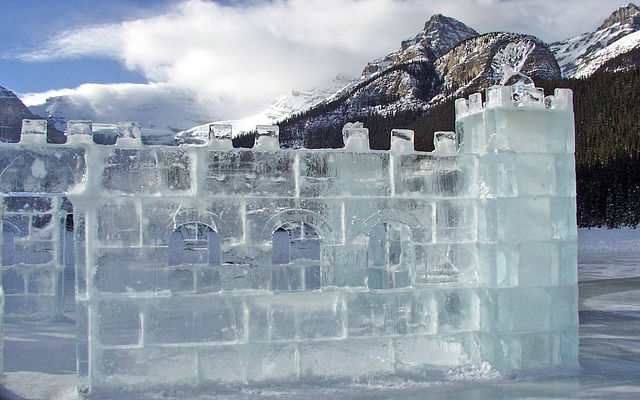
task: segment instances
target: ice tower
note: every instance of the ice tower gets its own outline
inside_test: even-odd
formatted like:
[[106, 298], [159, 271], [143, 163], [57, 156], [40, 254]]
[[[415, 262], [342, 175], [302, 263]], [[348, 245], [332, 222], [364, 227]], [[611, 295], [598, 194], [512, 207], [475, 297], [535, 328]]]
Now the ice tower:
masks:
[[[30, 238], [49, 240], [47, 265], [4, 264], [6, 303], [56, 295], [56, 234], [70, 210], [64, 198], [72, 202], [76, 257], [78, 387], [81, 392], [97, 393], [125, 388], [137, 389], [200, 385], [256, 384], [318, 379], [341, 380], [365, 376], [445, 377], [451, 369], [491, 365], [499, 371], [576, 366], [578, 343], [574, 150], [574, 132], [571, 91], [559, 90], [545, 99], [539, 90], [527, 88], [514, 102], [511, 87], [494, 86], [485, 93], [456, 101], [456, 132], [437, 132], [434, 153], [413, 151], [413, 131], [393, 130], [391, 151], [369, 150], [367, 129], [352, 128], [345, 131], [345, 149], [279, 149], [277, 127], [260, 125], [254, 149], [237, 149], [230, 147], [230, 126], [212, 125], [209, 144], [202, 147], [145, 146], [140, 143], [140, 125], [125, 123], [115, 146], [92, 144], [90, 121], [70, 122], [67, 145], [46, 144], [42, 137], [23, 135], [21, 144], [0, 144], [0, 164], [6, 219], [15, 213]], [[40, 226], [40, 215], [51, 224]]]

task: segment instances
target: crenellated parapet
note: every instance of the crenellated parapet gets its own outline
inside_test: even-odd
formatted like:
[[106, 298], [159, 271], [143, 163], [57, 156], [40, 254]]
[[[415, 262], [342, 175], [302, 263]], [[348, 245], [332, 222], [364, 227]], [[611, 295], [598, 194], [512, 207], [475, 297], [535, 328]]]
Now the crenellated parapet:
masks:
[[[415, 152], [413, 130], [393, 129], [390, 151], [370, 150], [367, 129], [355, 126], [343, 131], [344, 149], [281, 149], [276, 126], [258, 126], [253, 149], [233, 148], [231, 126], [212, 123], [207, 143], [199, 146], [151, 146], [141, 143], [139, 123], [119, 123], [116, 145], [94, 144], [91, 121], [69, 121], [67, 145], [47, 144], [39, 123], [25, 122], [20, 144], [0, 144], [0, 186], [6, 203], [20, 205], [16, 198], [57, 198], [58, 226], [42, 225], [45, 231], [60, 230], [60, 215], [74, 214], [79, 390], [106, 393], [122, 387], [141, 388], [187, 385], [218, 385], [292, 381], [317, 377], [340, 380], [373, 375], [419, 376], [487, 362], [500, 371], [577, 365], [577, 313], [575, 187], [571, 91], [559, 90], [547, 98], [532, 88], [514, 94], [513, 88], [497, 86], [456, 102], [456, 132], [435, 132], [433, 152]], [[40, 211], [23, 207], [16, 210], [33, 222]], [[7, 293], [5, 298], [35, 295], [27, 290]], [[5, 207], [5, 218], [15, 212]], [[22, 266], [15, 264], [8, 269], [19, 271]], [[28, 273], [17, 282], [28, 282]]]
[[527, 153], [570, 154], [575, 152], [573, 123], [573, 114], [572, 91], [568, 89], [556, 89], [553, 96], [545, 96], [541, 88], [529, 89], [520, 101], [514, 101], [511, 88], [504, 86], [494, 86], [487, 89], [484, 96], [480, 93], [471, 94], [468, 99], [459, 99], [455, 101], [456, 123], [460, 152], [464, 153], [483, 154], [501, 151], [507, 151]]

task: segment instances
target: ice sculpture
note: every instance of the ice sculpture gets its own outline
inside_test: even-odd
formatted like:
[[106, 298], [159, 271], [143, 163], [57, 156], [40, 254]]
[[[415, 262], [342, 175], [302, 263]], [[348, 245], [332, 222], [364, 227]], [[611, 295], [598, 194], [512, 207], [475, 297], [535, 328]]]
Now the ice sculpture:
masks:
[[544, 95], [541, 89], [536, 88], [532, 79], [521, 72], [529, 55], [532, 53], [536, 46], [534, 42], [522, 41], [516, 43], [510, 42], [502, 49], [495, 54], [492, 60], [492, 67], [496, 81], [499, 85], [511, 87], [513, 100], [519, 105], [523, 105], [525, 102], [543, 104], [543, 99]]
[[279, 149], [277, 127], [260, 126], [254, 149], [229, 148], [230, 127], [211, 125], [209, 147], [142, 146], [134, 132], [121, 135], [114, 147], [92, 144], [73, 136], [85, 137], [90, 125], [69, 126], [69, 144], [0, 144], [1, 187], [5, 203], [5, 220], [30, 231], [23, 241], [46, 251], [39, 265], [3, 260], [7, 310], [14, 310], [9, 304], [55, 297], [56, 234], [67, 212], [65, 197], [73, 204], [76, 268], [78, 387], [81, 392], [101, 393], [124, 388], [141, 389], [197, 385], [255, 384], [314, 379], [350, 379], [363, 376], [445, 377], [448, 371], [489, 364], [498, 371], [576, 366], [578, 345], [574, 147], [574, 127], [570, 90], [558, 90], [543, 102], [514, 101], [511, 87], [497, 86], [488, 89], [485, 104], [479, 93], [456, 102], [456, 132], [437, 132], [434, 153], [416, 152], [413, 147], [413, 132], [394, 129], [391, 151], [369, 150], [367, 130], [361, 126], [345, 126], [345, 149]]

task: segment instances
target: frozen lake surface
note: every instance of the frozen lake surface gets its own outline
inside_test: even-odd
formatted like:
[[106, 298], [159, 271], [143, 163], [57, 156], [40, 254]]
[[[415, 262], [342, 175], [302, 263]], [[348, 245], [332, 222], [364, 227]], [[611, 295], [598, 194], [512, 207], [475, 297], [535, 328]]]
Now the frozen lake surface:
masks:
[[[484, 399], [640, 399], [640, 230], [579, 230], [578, 272], [580, 289], [580, 371], [559, 371], [553, 376], [500, 376], [491, 370], [459, 371], [449, 383], [416, 382], [399, 379], [375, 380], [333, 384], [318, 382], [299, 383], [288, 387], [231, 388], [222, 392], [197, 394], [180, 391], [164, 391], [154, 396], [128, 397], [135, 399], [305, 399]], [[75, 388], [75, 327], [73, 321], [39, 324], [5, 324], [5, 365], [4, 388], [0, 390], [0, 398], [11, 400], [24, 399], [73, 400], [78, 398]]]

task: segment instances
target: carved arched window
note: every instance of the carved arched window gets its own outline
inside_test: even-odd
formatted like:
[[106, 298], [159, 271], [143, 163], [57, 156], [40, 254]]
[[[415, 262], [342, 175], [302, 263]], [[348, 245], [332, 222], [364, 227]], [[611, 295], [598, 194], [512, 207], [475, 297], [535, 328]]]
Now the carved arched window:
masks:
[[169, 265], [198, 264], [207, 264], [216, 265], [220, 264], [220, 243], [218, 234], [209, 226], [200, 222], [190, 222], [179, 226], [174, 230], [169, 240]]
[[321, 269], [320, 265], [321, 255], [321, 238], [317, 230], [311, 225], [304, 222], [288, 222], [274, 230], [272, 240], [272, 290], [312, 290], [321, 288]]
[[188, 222], [176, 228], [170, 237], [168, 247], [168, 265], [174, 267], [169, 274], [169, 287], [172, 291], [181, 292], [190, 292], [202, 290], [203, 282], [203, 277], [208, 275], [203, 267], [220, 264], [220, 243], [218, 234], [209, 225], [199, 222]]
[[377, 224], [370, 230], [368, 240], [368, 271], [367, 286], [371, 289], [384, 289], [410, 286], [410, 273], [413, 267], [413, 249], [410, 226], [403, 223], [392, 221], [385, 221]]

